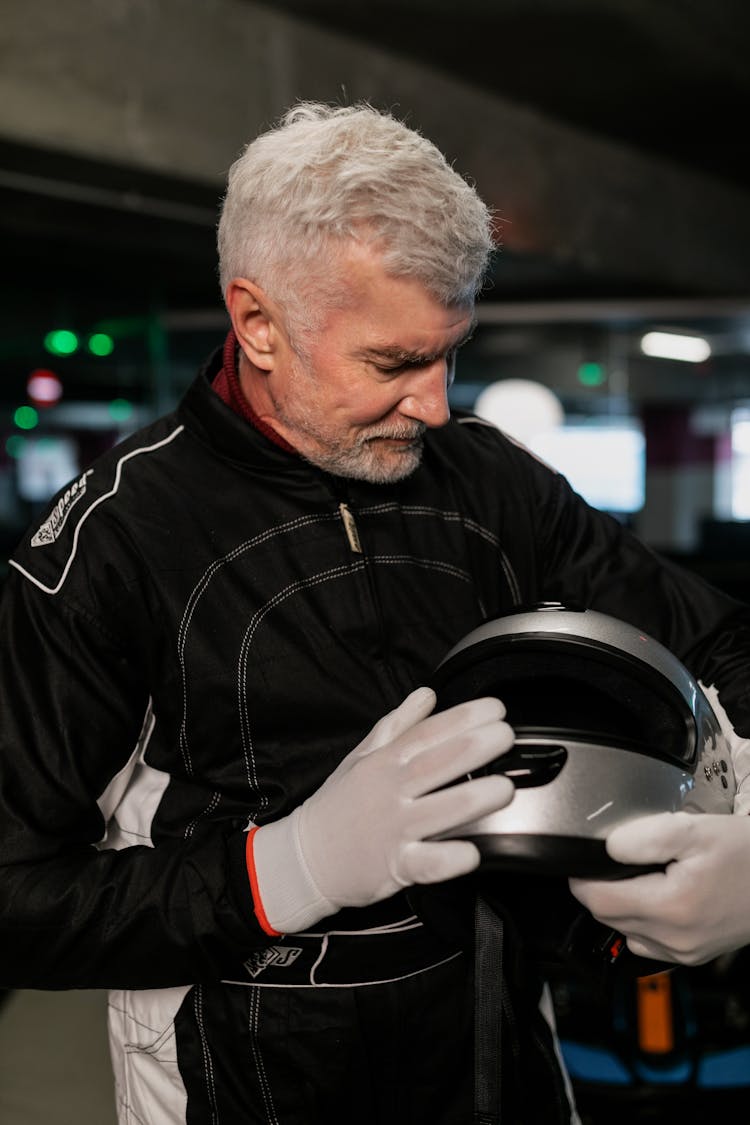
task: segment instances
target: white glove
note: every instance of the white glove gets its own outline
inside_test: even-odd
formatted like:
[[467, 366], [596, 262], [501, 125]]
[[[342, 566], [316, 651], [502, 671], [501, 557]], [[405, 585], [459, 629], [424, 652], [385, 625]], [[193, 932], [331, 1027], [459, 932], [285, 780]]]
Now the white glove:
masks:
[[312, 796], [286, 817], [254, 830], [249, 861], [258, 916], [270, 932], [300, 932], [345, 906], [363, 906], [382, 900], [413, 884], [441, 882], [472, 871], [481, 859], [474, 843], [459, 840], [436, 841], [432, 838], [509, 804], [515, 790], [510, 780], [494, 773], [450, 786], [451, 782], [482, 767], [511, 747], [514, 733], [503, 720], [506, 710], [498, 700], [489, 698], [468, 702], [431, 716], [436, 694], [426, 687], [412, 692], [398, 708], [384, 716]]
[[632, 953], [651, 959], [697, 965], [750, 942], [750, 817], [738, 815], [716, 815], [679, 812], [640, 817], [613, 830], [605, 844], [610, 857], [625, 864], [669, 863], [666, 871], [616, 881], [570, 880], [571, 892], [595, 917], [625, 935]]
[[717, 689], [713, 686], [706, 687], [701, 683], [704, 692], [710, 703], [712, 708], [718, 719], [724, 736], [727, 741], [737, 788], [733, 808], [735, 813], [750, 813], [750, 738], [744, 737], [738, 734], [721, 703]]

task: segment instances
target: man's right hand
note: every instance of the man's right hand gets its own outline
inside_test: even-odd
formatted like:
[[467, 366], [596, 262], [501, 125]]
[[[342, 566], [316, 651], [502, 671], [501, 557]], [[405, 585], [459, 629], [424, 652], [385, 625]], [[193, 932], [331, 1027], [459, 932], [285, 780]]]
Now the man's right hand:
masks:
[[468, 840], [435, 838], [509, 804], [515, 790], [510, 780], [496, 773], [459, 781], [510, 749], [514, 734], [506, 722], [504, 704], [493, 698], [477, 699], [432, 715], [436, 696], [429, 688], [418, 688], [400, 706], [383, 717], [314, 794], [288, 816], [253, 831], [250, 860], [257, 913], [269, 933], [300, 932], [343, 907], [370, 905], [414, 884], [442, 882], [475, 870], [480, 861], [479, 850]]

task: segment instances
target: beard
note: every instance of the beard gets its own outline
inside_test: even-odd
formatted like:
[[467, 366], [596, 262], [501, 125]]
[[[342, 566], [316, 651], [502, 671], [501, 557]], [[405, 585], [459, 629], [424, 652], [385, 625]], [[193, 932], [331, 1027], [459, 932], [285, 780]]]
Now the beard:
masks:
[[[295, 374], [299, 394], [292, 396], [289, 402], [274, 404], [277, 416], [292, 433], [292, 443], [301, 456], [315, 466], [333, 475], [378, 484], [391, 484], [403, 480], [414, 472], [421, 463], [426, 425], [416, 420], [399, 419], [385, 420], [361, 427], [354, 435], [342, 433], [326, 423], [325, 411], [316, 400], [314, 383], [298, 368]], [[305, 408], [298, 405], [306, 400], [308, 404]]]
[[[324, 427], [308, 427], [305, 436], [313, 438], [315, 442], [301, 441], [298, 450], [309, 462], [333, 475], [380, 484], [391, 484], [403, 480], [414, 472], [420, 464], [423, 450], [423, 435], [426, 429], [423, 424], [414, 422], [413, 426], [376, 424], [363, 430], [345, 446], [338, 435], [326, 432]], [[405, 444], [393, 445], [394, 440]]]
[[[333, 448], [328, 450], [323, 463], [323, 458], [317, 461], [318, 466], [338, 475], [379, 484], [395, 483], [406, 478], [416, 470], [422, 459], [424, 426], [417, 423], [412, 428], [376, 426], [359, 434], [349, 449]], [[393, 445], [394, 440], [405, 444]]]

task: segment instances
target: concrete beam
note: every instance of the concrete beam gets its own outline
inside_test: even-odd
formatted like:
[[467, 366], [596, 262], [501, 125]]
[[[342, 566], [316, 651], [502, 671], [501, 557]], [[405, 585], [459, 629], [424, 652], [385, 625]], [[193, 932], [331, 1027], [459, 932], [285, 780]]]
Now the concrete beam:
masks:
[[349, 101], [367, 99], [404, 117], [434, 139], [498, 212], [504, 246], [515, 255], [530, 256], [592, 279], [690, 294], [750, 293], [750, 199], [741, 191], [563, 125], [430, 68], [246, 0], [64, 0], [5, 0], [0, 38], [0, 137], [218, 185], [243, 144], [297, 98]]

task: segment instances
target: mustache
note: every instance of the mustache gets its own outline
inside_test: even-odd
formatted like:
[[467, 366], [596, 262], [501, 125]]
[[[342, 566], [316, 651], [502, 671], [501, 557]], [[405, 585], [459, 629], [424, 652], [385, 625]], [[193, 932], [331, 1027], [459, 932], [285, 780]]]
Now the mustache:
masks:
[[362, 436], [363, 441], [369, 441], [375, 439], [386, 439], [408, 441], [416, 441], [422, 438], [428, 428], [425, 423], [415, 421], [412, 425], [375, 425], [368, 429]]

